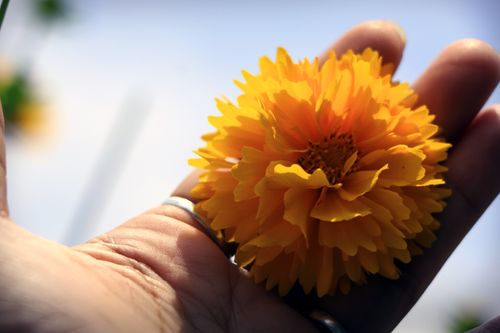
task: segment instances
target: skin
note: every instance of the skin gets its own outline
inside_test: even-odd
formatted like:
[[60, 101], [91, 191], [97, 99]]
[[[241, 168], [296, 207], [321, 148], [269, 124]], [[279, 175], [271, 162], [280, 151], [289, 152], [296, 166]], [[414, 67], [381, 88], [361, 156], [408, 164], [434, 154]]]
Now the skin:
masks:
[[[231, 264], [220, 250], [186, 212], [171, 206], [157, 207], [86, 243], [70, 248], [33, 235], [17, 226], [9, 219], [6, 200], [5, 157], [2, 126], [0, 153], [0, 332], [138, 332], [291, 332], [316, 332], [315, 328], [299, 311], [305, 304], [328, 311], [351, 332], [390, 332], [413, 306], [452, 252], [500, 191], [500, 177], [496, 171], [500, 168], [500, 106], [492, 106], [477, 114], [500, 80], [500, 61], [497, 52], [487, 44], [476, 40], [463, 40], [450, 45], [436, 59], [413, 86], [420, 97], [420, 103], [427, 104], [436, 115], [445, 137], [455, 145], [447, 162], [449, 169], [447, 177], [453, 192], [446, 209], [439, 217], [442, 227], [432, 248], [409, 264], [401, 266], [402, 276], [397, 282], [374, 276], [366, 286], [354, 288], [348, 296], [338, 295], [321, 299], [301, 294], [297, 289], [285, 300], [253, 283], [244, 271]], [[366, 22], [355, 27], [339, 39], [332, 47], [338, 54], [350, 48], [359, 51], [369, 46], [378, 50], [386, 61], [398, 65], [405, 45], [400, 29], [389, 22]], [[196, 172], [184, 179], [174, 194], [189, 197], [189, 192], [196, 181]], [[474, 332], [491, 331], [500, 324], [497, 318]]]

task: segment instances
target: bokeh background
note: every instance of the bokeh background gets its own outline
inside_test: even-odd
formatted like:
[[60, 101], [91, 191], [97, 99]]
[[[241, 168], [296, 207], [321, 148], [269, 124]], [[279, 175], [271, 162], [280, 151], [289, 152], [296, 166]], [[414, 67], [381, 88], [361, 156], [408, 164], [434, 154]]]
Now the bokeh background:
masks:
[[[12, 0], [0, 34], [0, 93], [7, 113], [8, 195], [12, 219], [35, 234], [70, 245], [86, 240], [161, 202], [190, 170], [186, 161], [193, 156], [192, 150], [201, 144], [200, 135], [210, 129], [206, 117], [216, 113], [214, 96], [235, 97], [238, 93], [231, 80], [239, 79], [241, 69], [256, 70], [258, 58], [263, 55], [274, 56], [277, 45], [286, 47], [295, 59], [318, 55], [351, 26], [369, 19], [388, 19], [399, 23], [407, 33], [407, 45], [403, 61], [395, 79], [413, 82], [446, 45], [458, 39], [471, 37], [485, 40], [498, 50], [500, 46], [500, 1], [257, 1], [247, 2], [225, 1], [184, 1]], [[465, 328], [500, 314], [500, 272], [498, 265], [500, 254], [500, 201], [498, 197], [452, 256], [422, 298], [394, 332], [463, 332]], [[500, 102], [500, 92], [498, 87], [489, 102]]]

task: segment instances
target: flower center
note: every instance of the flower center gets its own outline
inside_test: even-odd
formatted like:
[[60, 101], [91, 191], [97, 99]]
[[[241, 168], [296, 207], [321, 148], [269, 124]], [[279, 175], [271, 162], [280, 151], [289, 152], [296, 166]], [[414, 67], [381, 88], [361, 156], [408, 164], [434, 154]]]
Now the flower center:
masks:
[[358, 151], [354, 145], [352, 135], [343, 133], [345, 134], [332, 134], [318, 143], [309, 142], [307, 151], [297, 161], [307, 173], [312, 173], [319, 168], [325, 173], [331, 185], [341, 181], [343, 177], [358, 169]]

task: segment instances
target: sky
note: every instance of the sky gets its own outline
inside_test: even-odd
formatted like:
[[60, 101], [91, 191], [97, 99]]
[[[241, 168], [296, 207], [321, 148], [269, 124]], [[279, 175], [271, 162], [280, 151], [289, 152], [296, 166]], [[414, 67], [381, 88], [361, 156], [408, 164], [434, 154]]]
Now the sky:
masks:
[[[407, 47], [395, 79], [412, 83], [448, 43], [464, 38], [480, 38], [499, 50], [500, 44], [499, 1], [254, 1], [250, 2], [222, 1], [105, 1], [72, 1], [71, 21], [47, 29], [34, 22], [29, 13], [29, 0], [12, 1], [0, 35], [0, 59], [28, 66], [35, 86], [50, 112], [50, 135], [40, 140], [14, 136], [7, 139], [9, 200], [12, 217], [16, 223], [41, 236], [68, 244], [82, 241], [112, 228], [141, 212], [162, 202], [190, 170], [187, 161], [201, 142], [200, 135], [210, 130], [206, 117], [216, 113], [214, 98], [222, 96], [233, 98], [238, 94], [232, 80], [241, 78], [241, 69], [256, 71], [259, 56], [274, 56], [277, 46], [285, 46], [294, 59], [317, 56], [350, 27], [369, 19], [386, 19], [399, 23], [407, 33]], [[488, 317], [500, 313], [500, 300], [494, 298], [500, 290], [500, 273], [495, 268], [500, 250], [497, 240], [500, 230], [500, 201], [498, 197], [456, 251], [417, 305], [398, 327], [395, 332], [443, 332], [448, 320], [459, 308], [476, 307]], [[500, 92], [497, 87], [489, 103], [500, 102]]]

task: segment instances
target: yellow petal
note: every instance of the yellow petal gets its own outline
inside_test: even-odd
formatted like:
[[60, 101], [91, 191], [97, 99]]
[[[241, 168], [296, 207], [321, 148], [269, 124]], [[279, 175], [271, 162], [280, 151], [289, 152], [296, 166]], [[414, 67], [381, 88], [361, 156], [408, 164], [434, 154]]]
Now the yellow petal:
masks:
[[338, 115], [343, 113], [347, 107], [347, 102], [352, 92], [352, 88], [353, 80], [351, 73], [348, 69], [343, 69], [340, 77], [338, 89], [336, 90], [335, 95], [331, 97], [332, 99], [332, 108], [334, 112]]
[[436, 239], [436, 237], [435, 235], [432, 231], [428, 229], [424, 229], [423, 231], [416, 236], [416, 238], [415, 238], [419, 245], [429, 248]]
[[285, 210], [283, 218], [292, 224], [298, 226], [307, 240], [307, 223], [311, 220], [310, 213], [318, 197], [319, 193], [315, 190], [306, 190], [298, 188], [291, 188], [285, 192], [284, 199]]
[[303, 289], [306, 294], [310, 293], [316, 282], [316, 276], [317, 272], [316, 271], [315, 262], [313, 258], [310, 258], [306, 263], [306, 264], [302, 269], [299, 274], [299, 278], [300, 284], [301, 284]]
[[369, 252], [361, 248], [358, 252], [357, 257], [359, 260], [364, 269], [373, 274], [377, 273], [379, 270], [379, 264], [376, 253]]
[[345, 200], [352, 201], [361, 196], [372, 189], [375, 185], [381, 172], [389, 168], [387, 164], [381, 168], [377, 170], [373, 171], [361, 171], [355, 172], [347, 177], [343, 181], [343, 187], [338, 190], [341, 198]]
[[357, 200], [351, 201], [343, 200], [334, 189], [330, 189], [322, 199], [317, 202], [311, 213], [311, 217], [324, 221], [335, 222], [349, 220], [359, 216], [364, 216], [370, 214], [370, 210], [369, 207]]
[[200, 158], [194, 158], [189, 160], [189, 165], [190, 165], [197, 168], [203, 169], [209, 166], [210, 164], [207, 160]]
[[379, 175], [379, 183], [383, 186], [395, 185], [400, 186], [410, 185], [423, 178], [425, 174], [425, 170], [422, 163], [426, 156], [419, 149], [413, 148], [403, 145], [398, 145], [386, 150], [377, 150], [366, 155], [359, 161], [363, 169], [378, 169], [387, 164], [390, 167]]
[[352, 223], [345, 223], [345, 229], [346, 233], [353, 243], [357, 244], [359, 247], [363, 247], [370, 251], [376, 251], [376, 246], [373, 240], [373, 236], [374, 237], [366, 227], [369, 222], [366, 218], [359, 218], [350, 222]]
[[279, 246], [275, 246], [271, 247], [268, 247], [260, 248], [256, 257], [255, 263], [258, 265], [263, 265], [271, 261], [277, 257], [283, 250], [283, 247]]
[[404, 263], [408, 263], [411, 261], [411, 257], [410, 253], [408, 249], [391, 249], [391, 253], [394, 257], [398, 259], [402, 262]]
[[321, 139], [318, 125], [316, 118], [315, 105], [310, 101], [312, 93], [311, 88], [304, 82], [286, 82], [286, 89], [279, 92], [274, 95], [275, 103], [273, 107], [273, 112], [275, 119], [277, 130], [286, 138], [288, 142], [298, 147], [307, 145], [308, 140], [317, 141]]
[[355, 282], [360, 280], [362, 275], [361, 268], [360, 264], [356, 261], [358, 260], [351, 258], [353, 257], [348, 257], [348, 260], [344, 261], [346, 272], [350, 279]]
[[371, 208], [374, 213], [378, 214], [377, 217], [382, 221], [388, 221], [389, 219], [386, 214], [387, 209], [394, 219], [405, 220], [409, 218], [411, 211], [405, 204], [401, 196], [397, 193], [393, 191], [385, 189], [379, 188], [375, 188], [365, 195], [367, 199], [371, 200], [371, 202], [366, 204]]
[[[252, 200], [243, 204], [241, 203], [233, 203], [231, 209], [226, 209], [218, 210], [215, 217], [210, 225], [213, 229], [217, 230], [221, 230], [225, 228], [234, 226], [238, 225], [251, 224], [255, 217], [254, 215], [257, 203], [257, 200]], [[227, 206], [228, 202], [225, 203]]]
[[275, 65], [268, 57], [264, 56], [259, 59], [259, 66], [260, 70], [264, 77], [268, 77], [269, 76], [275, 78], [277, 78], [277, 73]]
[[399, 276], [399, 271], [394, 264], [393, 259], [389, 257], [385, 256], [379, 255], [380, 270], [380, 274], [381, 274], [386, 277], [392, 279], [397, 279]]
[[[240, 243], [245, 243], [253, 239], [259, 235], [259, 225], [255, 223], [243, 223], [246, 221], [240, 221], [240, 223], [233, 229], [235, 230], [233, 235], [232, 236], [232, 242]], [[229, 228], [225, 230], [229, 230], [232, 228]]]
[[270, 273], [267, 278], [265, 286], [267, 290], [271, 289], [279, 283], [281, 276], [281, 274], [285, 268], [283, 264], [283, 260], [277, 260], [277, 262], [272, 265], [270, 271]]
[[256, 252], [256, 247], [252, 247], [249, 246], [245, 247], [240, 247], [237, 251], [235, 255], [235, 260], [241, 267], [245, 267], [251, 263], [255, 260]]
[[333, 250], [327, 247], [323, 247], [320, 253], [321, 257], [319, 262], [317, 282], [316, 283], [317, 293], [318, 297], [322, 297], [328, 293], [330, 288], [333, 275]]
[[255, 283], [260, 283], [266, 279], [269, 274], [270, 270], [272, 266], [268, 264], [269, 265], [253, 265], [250, 269], [250, 271], [254, 278]]
[[255, 217], [257, 221], [261, 224], [278, 214], [282, 215], [284, 190], [280, 189], [271, 189], [265, 186], [266, 180], [264, 179], [257, 184], [255, 190], [259, 197], [259, 204], [257, 212]]
[[352, 256], [356, 254], [358, 249], [358, 244], [354, 243], [353, 241], [346, 232], [344, 227], [340, 226], [326, 222], [319, 222], [319, 237], [318, 239], [320, 244], [326, 247], [334, 247], [338, 248], [348, 255]]
[[262, 232], [262, 234], [253, 239], [246, 244], [259, 247], [281, 246], [284, 247], [289, 245], [299, 237], [300, 237], [301, 233], [300, 229], [287, 223], [279, 223], [270, 229]]
[[231, 172], [234, 178], [238, 180], [238, 184], [234, 189], [234, 197], [236, 201], [246, 200], [256, 196], [255, 187], [258, 181], [265, 175], [265, 171], [269, 162], [269, 160], [273, 156], [269, 156], [262, 151], [251, 147], [244, 147], [242, 151], [242, 159], [238, 162], [236, 166], [232, 168]]
[[382, 239], [386, 245], [387, 246], [392, 248], [397, 249], [403, 250], [407, 248], [407, 244], [405, 240], [403, 239], [403, 235], [396, 232], [397, 229], [393, 228], [384, 228], [381, 235]]
[[343, 174], [347, 174], [347, 173], [351, 168], [354, 164], [358, 158], [358, 153], [357, 151], [353, 153], [346, 161], [343, 168]]
[[330, 185], [324, 172], [320, 169], [318, 169], [311, 174], [307, 173], [299, 164], [292, 164], [288, 166], [279, 162], [272, 162], [268, 168], [268, 174], [267, 176], [271, 183], [279, 187], [284, 188], [299, 187], [313, 189]]

